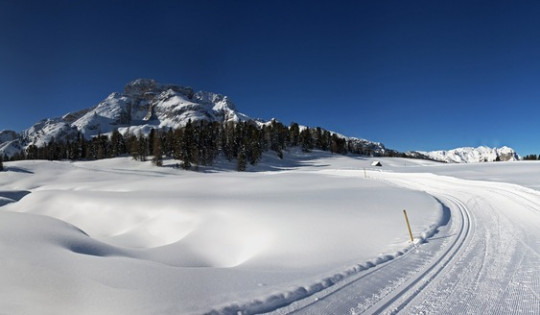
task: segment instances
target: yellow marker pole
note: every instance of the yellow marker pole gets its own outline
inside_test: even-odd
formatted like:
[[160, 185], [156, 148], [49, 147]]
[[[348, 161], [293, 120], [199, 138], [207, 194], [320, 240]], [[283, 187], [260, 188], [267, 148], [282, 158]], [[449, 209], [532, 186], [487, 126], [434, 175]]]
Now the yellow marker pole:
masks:
[[409, 222], [406, 210], [403, 210], [403, 211], [405, 218], [409, 233], [412, 244], [414, 241], [413, 236]]

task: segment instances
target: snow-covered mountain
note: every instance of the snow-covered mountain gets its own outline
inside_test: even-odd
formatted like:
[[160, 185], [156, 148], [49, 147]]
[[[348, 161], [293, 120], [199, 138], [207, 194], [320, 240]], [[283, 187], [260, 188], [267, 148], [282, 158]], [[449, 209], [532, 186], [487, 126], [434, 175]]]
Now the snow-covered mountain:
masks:
[[231, 121], [238, 122], [252, 119], [247, 116], [238, 112], [227, 96], [203, 91], [195, 92], [190, 88], [174, 85], [162, 85], [153, 80], [145, 79], [139, 79], [129, 83], [125, 88], [123, 93], [113, 93], [95, 107], [81, 112], [66, 114], [62, 120], [71, 122], [71, 127], [75, 128], [87, 137], [110, 132], [115, 129], [129, 128], [131, 132], [136, 132], [151, 128], [177, 128], [185, 125], [190, 119], [193, 121], [204, 120], [224, 122]]
[[[227, 96], [203, 91], [195, 92], [192, 88], [175, 85], [161, 84], [151, 79], [137, 79], [127, 84], [122, 93], [114, 92], [96, 106], [68, 113], [61, 117], [44, 119], [18, 134], [13, 131], [0, 131], [0, 154], [11, 157], [30, 145], [42, 146], [53, 140], [59, 141], [76, 137], [79, 132], [87, 139], [100, 134], [107, 134], [116, 129], [123, 134], [129, 133], [136, 134], [142, 133], [147, 134], [151, 129], [160, 128], [176, 128], [184, 126], [189, 120], [194, 121], [205, 120], [209, 121], [226, 122], [253, 121], [261, 125], [266, 123], [238, 112], [235, 106]], [[357, 138], [346, 138], [358, 144], [367, 147], [373, 152], [379, 153], [385, 151], [384, 146], [379, 143]]]
[[136, 134], [140, 132], [146, 133], [153, 128], [177, 128], [183, 126], [189, 121], [205, 120], [222, 122], [251, 120], [251, 118], [238, 112], [227, 96], [203, 91], [195, 92], [191, 88], [175, 85], [164, 85], [150, 79], [138, 79], [126, 84], [123, 93], [112, 93], [105, 99], [95, 106], [73, 112], [68, 113], [61, 117], [45, 119], [38, 122], [31, 127], [19, 133], [7, 130], [0, 132], [0, 154], [10, 157], [16, 154], [29, 145], [42, 146], [54, 139], [58, 141], [76, 137], [79, 132], [88, 139], [99, 134], [107, 134], [116, 129], [123, 133], [130, 132]]
[[511, 148], [504, 146], [500, 148], [491, 148], [484, 146], [480, 146], [476, 148], [470, 147], [457, 148], [449, 151], [442, 150], [427, 152], [419, 152], [432, 159], [452, 163], [469, 163], [482, 162], [505, 161], [512, 161], [519, 160], [520, 156]]
[[185, 125], [189, 119], [193, 121], [201, 120], [218, 121], [223, 122], [249, 120], [250, 118], [236, 111], [234, 104], [225, 96], [209, 92], [195, 92], [190, 88], [174, 85], [162, 85], [151, 79], [138, 79], [127, 84], [123, 93], [113, 93], [94, 107], [69, 113], [60, 118], [46, 119], [39, 122], [30, 128], [22, 132], [22, 139], [26, 142], [39, 146], [49, 142], [52, 138], [61, 139], [80, 132], [88, 139], [95, 135], [108, 133], [116, 129], [122, 132], [136, 133], [154, 128], [177, 128]]

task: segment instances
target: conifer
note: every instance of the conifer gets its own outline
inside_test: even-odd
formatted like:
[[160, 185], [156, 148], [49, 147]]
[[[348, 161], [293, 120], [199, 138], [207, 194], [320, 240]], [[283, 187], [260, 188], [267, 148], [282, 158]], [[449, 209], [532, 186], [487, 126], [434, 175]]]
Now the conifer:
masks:
[[156, 132], [152, 134], [154, 138], [152, 142], [153, 144], [152, 152], [153, 154], [152, 163], [157, 166], [162, 166], [163, 164], [163, 156], [162, 143], [161, 139], [160, 132]]
[[242, 147], [239, 152], [237, 158], [237, 171], [245, 171], [246, 169], [247, 164], [246, 163], [246, 154], [244, 149]]

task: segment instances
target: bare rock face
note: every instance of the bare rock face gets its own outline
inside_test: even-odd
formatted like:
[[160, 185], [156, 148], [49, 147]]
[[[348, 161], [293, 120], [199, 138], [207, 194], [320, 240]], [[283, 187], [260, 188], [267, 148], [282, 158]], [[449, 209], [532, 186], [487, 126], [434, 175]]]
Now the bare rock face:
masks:
[[151, 79], [137, 79], [130, 82], [125, 86], [124, 90], [124, 94], [129, 95], [139, 96], [143, 96], [147, 93], [151, 94], [157, 90], [160, 85], [155, 80]]

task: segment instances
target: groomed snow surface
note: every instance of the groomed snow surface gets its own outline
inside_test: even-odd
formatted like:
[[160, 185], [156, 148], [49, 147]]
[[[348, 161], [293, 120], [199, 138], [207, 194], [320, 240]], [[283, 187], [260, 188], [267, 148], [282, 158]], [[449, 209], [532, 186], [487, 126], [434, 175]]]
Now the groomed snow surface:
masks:
[[[288, 152], [284, 161], [267, 155], [260, 165], [243, 173], [232, 171], [234, 165], [223, 162], [211, 168], [202, 168], [197, 172], [188, 172], [174, 168], [175, 161], [167, 161], [162, 168], [124, 158], [87, 162], [18, 161], [3, 163], [8, 171], [0, 173], [0, 247], [3, 257], [0, 261], [0, 311], [7, 314], [245, 314], [270, 312], [310, 314], [405, 313], [540, 313], [540, 203], [539, 182], [540, 163], [530, 162], [454, 165], [414, 160], [382, 158], [382, 167], [371, 167], [372, 159], [315, 153]], [[407, 210], [416, 241], [410, 244], [402, 209]]]

